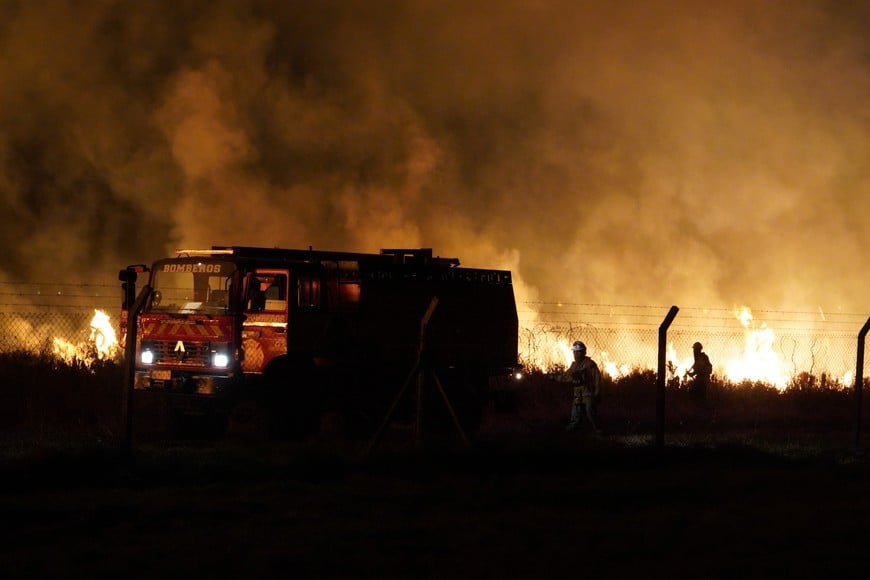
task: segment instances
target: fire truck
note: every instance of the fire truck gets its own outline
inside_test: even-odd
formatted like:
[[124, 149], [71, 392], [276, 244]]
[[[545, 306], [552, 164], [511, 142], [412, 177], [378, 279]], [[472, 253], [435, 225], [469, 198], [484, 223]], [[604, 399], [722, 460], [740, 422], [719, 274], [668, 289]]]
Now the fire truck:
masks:
[[[508, 373], [517, 366], [518, 321], [510, 271], [461, 267], [459, 259], [434, 256], [431, 249], [382, 249], [379, 254], [313, 250], [223, 246], [176, 251], [176, 256], [157, 260], [151, 267], [130, 266], [120, 272], [124, 295], [121, 317], [122, 340], [126, 340], [127, 321], [136, 302], [136, 336], [132, 377], [136, 400], [159, 399], [174, 420], [199, 416], [226, 418], [241, 404], [254, 402], [266, 417], [267, 431], [274, 436], [295, 437], [316, 433], [324, 413], [333, 413], [348, 430], [368, 433], [407, 386], [415, 371], [432, 373], [447, 405], [439, 405], [437, 396], [427, 404], [433, 425], [445, 425], [444, 408], [452, 409], [450, 417], [468, 431], [478, 427], [490, 377]], [[148, 278], [137, 297], [135, 286], [138, 273]]]

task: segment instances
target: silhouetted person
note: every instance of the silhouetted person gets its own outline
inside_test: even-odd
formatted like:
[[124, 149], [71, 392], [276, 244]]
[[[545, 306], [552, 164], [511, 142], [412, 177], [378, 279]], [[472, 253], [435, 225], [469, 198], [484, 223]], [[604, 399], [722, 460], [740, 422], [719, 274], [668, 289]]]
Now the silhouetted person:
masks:
[[601, 376], [597, 364], [586, 355], [586, 345], [580, 341], [575, 341], [572, 346], [574, 361], [566, 371], [561, 380], [573, 384], [573, 400], [570, 421], [566, 428], [567, 432], [577, 430], [585, 419], [596, 434], [601, 433], [596, 420], [596, 403], [600, 393]]
[[249, 285], [249, 291], [248, 310], [258, 312], [265, 309], [266, 297], [265, 293], [261, 288], [261, 281], [255, 277], [251, 277]]
[[707, 354], [703, 352], [703, 345], [699, 342], [694, 342], [693, 347], [694, 363], [687, 373], [692, 380], [689, 386], [689, 395], [697, 404], [702, 406], [706, 404], [707, 393], [712, 373], [712, 365]]

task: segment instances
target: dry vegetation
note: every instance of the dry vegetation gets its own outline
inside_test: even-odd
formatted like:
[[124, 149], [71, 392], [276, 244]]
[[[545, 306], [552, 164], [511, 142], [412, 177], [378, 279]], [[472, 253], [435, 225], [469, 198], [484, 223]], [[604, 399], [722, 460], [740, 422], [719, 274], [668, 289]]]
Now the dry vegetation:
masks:
[[[49, 353], [35, 354], [25, 351], [0, 353], [0, 432], [7, 447], [74, 446], [110, 445], [119, 438], [122, 370], [117, 361], [97, 361], [89, 366], [79, 362], [65, 363]], [[856, 416], [854, 390], [802, 373], [783, 391], [758, 383], [731, 384], [713, 380], [706, 410], [693, 405], [684, 386], [672, 381], [666, 389], [666, 431], [669, 435], [705, 438], [730, 434], [759, 440], [789, 438], [797, 440], [850, 443]], [[505, 377], [493, 380], [479, 439], [505, 441], [545, 441], [562, 430], [570, 408], [570, 388], [540, 372], [528, 372], [521, 380]], [[653, 371], [637, 371], [615, 380], [606, 377], [598, 413], [608, 437], [651, 438], [656, 426], [656, 377]], [[864, 397], [863, 417], [868, 417], [868, 397]]]
[[471, 445], [414, 445], [405, 425], [396, 425], [382, 445], [366, 455], [328, 430], [313, 442], [273, 443], [235, 438], [204, 442], [138, 441], [130, 458], [119, 455], [116, 448], [121, 372], [114, 362], [93, 366], [59, 363], [48, 356], [13, 353], [0, 356], [3, 456], [0, 465], [0, 564], [6, 578], [59, 577], [88, 575], [138, 577], [208, 575], [223, 577], [551, 577], [556, 575], [618, 577], [641, 574], [667, 577], [841, 576], [864, 563], [863, 523], [870, 514], [870, 464], [852, 448], [852, 393], [804, 381], [781, 393], [762, 385], [714, 385], [712, 413], [699, 416], [677, 386], [667, 392], [668, 439], [662, 451], [651, 446], [655, 412], [655, 375], [641, 372], [606, 384], [600, 414], [608, 433], [603, 437], [563, 432], [569, 401], [565, 386], [534, 372], [521, 381], [495, 380], [482, 431]]
[[[802, 375], [783, 391], [760, 383], [733, 384], [714, 380], [709, 391], [707, 408], [699, 408], [692, 402], [685, 386], [672, 381], [666, 388], [665, 407], [666, 433], [700, 438], [730, 434], [745, 438], [755, 437], [762, 445], [765, 439], [780, 439], [784, 437], [811, 439], [815, 437], [830, 443], [840, 436], [844, 445], [850, 441], [848, 434], [854, 429], [856, 412], [854, 390]], [[569, 388], [541, 374], [531, 373], [520, 381], [501, 380], [493, 395], [489, 418], [500, 417], [513, 428], [523, 428], [530, 432], [546, 430], [552, 425], [559, 426], [566, 421], [570, 406]], [[653, 434], [656, 427], [656, 374], [651, 371], [637, 371], [615, 380], [605, 377], [599, 412], [605, 431], [611, 436], [636, 436]], [[869, 409], [864, 399], [864, 414]]]
[[111, 441], [119, 432], [119, 416], [123, 376], [119, 364], [114, 361], [96, 361], [89, 365], [79, 361], [65, 362], [49, 352], [33, 353], [28, 351], [0, 352], [0, 433], [7, 443], [30, 445], [50, 445], [61, 443], [68, 445], [85, 445]]

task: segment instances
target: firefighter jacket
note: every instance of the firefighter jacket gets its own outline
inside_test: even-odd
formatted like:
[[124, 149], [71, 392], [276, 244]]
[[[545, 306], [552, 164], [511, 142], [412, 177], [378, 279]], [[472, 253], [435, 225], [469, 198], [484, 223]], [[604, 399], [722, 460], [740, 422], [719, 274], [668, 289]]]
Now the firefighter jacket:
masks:
[[579, 360], [575, 360], [568, 369], [565, 374], [565, 378], [567, 382], [571, 382], [574, 387], [575, 402], [580, 402], [578, 399], [589, 401], [596, 399], [600, 394], [600, 388], [601, 378], [599, 369], [597, 365], [592, 359], [587, 356]]

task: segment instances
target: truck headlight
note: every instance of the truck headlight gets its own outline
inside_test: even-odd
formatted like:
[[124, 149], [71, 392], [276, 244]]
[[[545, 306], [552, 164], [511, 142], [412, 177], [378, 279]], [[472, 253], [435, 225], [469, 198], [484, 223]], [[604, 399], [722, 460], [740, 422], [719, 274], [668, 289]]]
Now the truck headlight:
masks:
[[142, 349], [140, 356], [140, 360], [142, 364], [148, 365], [154, 363], [155, 355], [153, 351], [149, 349]]
[[212, 359], [213, 366], [220, 368], [226, 368], [229, 364], [229, 357], [226, 353], [218, 352], [214, 352]]

